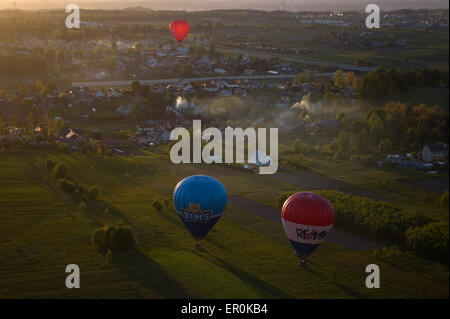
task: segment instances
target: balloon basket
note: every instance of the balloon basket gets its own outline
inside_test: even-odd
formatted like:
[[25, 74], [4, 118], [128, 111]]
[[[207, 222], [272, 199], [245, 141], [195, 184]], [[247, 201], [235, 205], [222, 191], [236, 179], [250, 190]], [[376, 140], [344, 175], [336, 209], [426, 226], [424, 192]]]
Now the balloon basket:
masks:
[[197, 242], [195, 246], [196, 249], [201, 249], [202, 247], [200, 243], [201, 242]]
[[298, 266], [301, 267], [306, 264], [306, 260], [301, 259], [298, 263]]

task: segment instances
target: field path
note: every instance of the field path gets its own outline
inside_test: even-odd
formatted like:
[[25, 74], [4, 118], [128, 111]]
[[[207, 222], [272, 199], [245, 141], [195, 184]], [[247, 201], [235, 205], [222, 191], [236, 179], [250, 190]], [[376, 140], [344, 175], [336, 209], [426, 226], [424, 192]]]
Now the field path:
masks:
[[342, 181], [323, 175], [317, 173], [298, 170], [300, 171], [288, 172], [281, 172], [271, 175], [266, 175], [270, 178], [289, 184], [303, 188], [312, 190], [313, 189], [334, 189], [349, 194], [368, 198], [377, 201], [390, 201], [390, 199], [385, 196], [372, 192], [360, 189], [349, 183]]
[[416, 180], [412, 180], [402, 181], [403, 184], [421, 189], [427, 191], [427, 192], [442, 193], [449, 190], [449, 181], [448, 177], [444, 178], [444, 177], [440, 178], [440, 177], [434, 177], [429, 178]]
[[[352, 234], [333, 228], [326, 239], [333, 243], [341, 246], [347, 249], [355, 251], [360, 250], [378, 249], [384, 247], [382, 244], [356, 236]], [[229, 197], [229, 204], [238, 208], [252, 213], [275, 222], [281, 222], [280, 210], [276, 208], [266, 205], [239, 195], [233, 195]]]

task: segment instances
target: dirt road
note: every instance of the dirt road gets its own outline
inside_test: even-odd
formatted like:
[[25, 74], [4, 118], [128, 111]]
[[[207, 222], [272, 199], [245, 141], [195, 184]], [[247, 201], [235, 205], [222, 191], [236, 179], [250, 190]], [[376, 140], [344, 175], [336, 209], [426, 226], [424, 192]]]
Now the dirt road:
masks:
[[344, 192], [349, 194], [368, 198], [377, 201], [390, 201], [388, 197], [372, 192], [360, 189], [351, 184], [345, 182], [312, 172], [304, 171], [297, 171], [293, 172], [281, 172], [271, 175], [266, 175], [269, 177], [288, 184], [302, 188], [311, 190], [316, 189], [332, 189]]

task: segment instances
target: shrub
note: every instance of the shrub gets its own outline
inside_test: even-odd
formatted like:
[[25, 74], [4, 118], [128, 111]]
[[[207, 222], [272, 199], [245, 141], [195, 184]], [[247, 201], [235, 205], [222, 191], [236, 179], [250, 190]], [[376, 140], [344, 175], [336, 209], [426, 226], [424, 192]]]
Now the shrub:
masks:
[[292, 144], [293, 149], [296, 154], [302, 153], [304, 152], [306, 147], [305, 143], [301, 140], [300, 139], [296, 139]]
[[350, 195], [342, 192], [331, 190], [322, 190], [317, 193], [328, 199], [333, 206], [335, 211], [336, 219], [335, 224], [354, 232], [371, 237], [375, 239], [392, 241], [401, 244], [405, 244], [405, 231], [412, 226], [422, 226], [434, 220], [416, 212], [402, 209], [387, 202], [379, 201], [375, 201], [362, 197]]
[[78, 208], [83, 211], [87, 209], [87, 206], [85, 202], [83, 201], [81, 201]]
[[57, 180], [57, 185], [60, 190], [66, 193], [72, 193], [76, 191], [77, 186], [72, 182], [63, 178], [61, 178]]
[[378, 148], [378, 152], [383, 154], [387, 154], [391, 153], [393, 149], [392, 142], [389, 138], [382, 140], [379, 144]]
[[135, 241], [131, 229], [123, 226], [116, 227], [112, 226], [107, 229], [107, 235], [109, 246], [112, 252], [121, 251], [127, 251], [135, 248]]
[[90, 187], [88, 191], [88, 198], [92, 200], [94, 200], [98, 198], [100, 196], [101, 192], [99, 187], [94, 185], [95, 186]]
[[102, 228], [95, 230], [92, 235], [92, 243], [100, 252], [105, 253], [109, 251], [114, 252], [124, 252], [136, 248], [136, 244], [131, 229], [123, 226], [106, 225]]
[[422, 256], [440, 260], [448, 263], [449, 239], [449, 228], [448, 223], [440, 222], [431, 223], [421, 227], [411, 227], [406, 232], [406, 241], [410, 249], [411, 249]]
[[92, 235], [92, 243], [99, 251], [103, 253], [103, 254], [107, 252], [109, 248], [108, 243], [106, 239], [105, 233], [105, 229], [104, 228], [100, 228], [96, 230], [95, 230]]
[[446, 191], [441, 195], [440, 202], [440, 206], [444, 207], [448, 207], [449, 203], [449, 193], [450, 192]]
[[57, 150], [61, 152], [68, 153], [70, 153], [71, 150], [69, 145], [65, 143], [59, 143], [57, 146]]
[[287, 198], [293, 194], [295, 193], [293, 192], [283, 192], [278, 194], [275, 200], [276, 207], [281, 208], [282, 208], [283, 205]]
[[62, 163], [59, 163], [55, 165], [52, 171], [52, 177], [57, 179], [66, 178], [68, 175], [68, 170], [66, 166]]
[[152, 205], [155, 209], [160, 210], [163, 208], [163, 207], [159, 200], [157, 200], [157, 199], [153, 201]]
[[87, 201], [86, 193], [87, 193], [85, 188], [79, 185], [76, 185], [76, 190], [75, 188], [74, 194], [75, 198], [85, 201]]
[[49, 159], [46, 160], [46, 165], [48, 172], [51, 172], [55, 166], [56, 164], [56, 163]]

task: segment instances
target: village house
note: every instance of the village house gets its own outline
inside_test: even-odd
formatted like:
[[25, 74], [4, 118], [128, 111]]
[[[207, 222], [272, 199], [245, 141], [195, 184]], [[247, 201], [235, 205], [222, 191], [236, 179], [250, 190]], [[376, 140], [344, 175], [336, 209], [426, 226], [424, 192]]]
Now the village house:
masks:
[[425, 161], [429, 162], [441, 160], [446, 159], [448, 159], [448, 144], [442, 143], [437, 143], [433, 144], [429, 144], [424, 146], [422, 150], [422, 159]]

